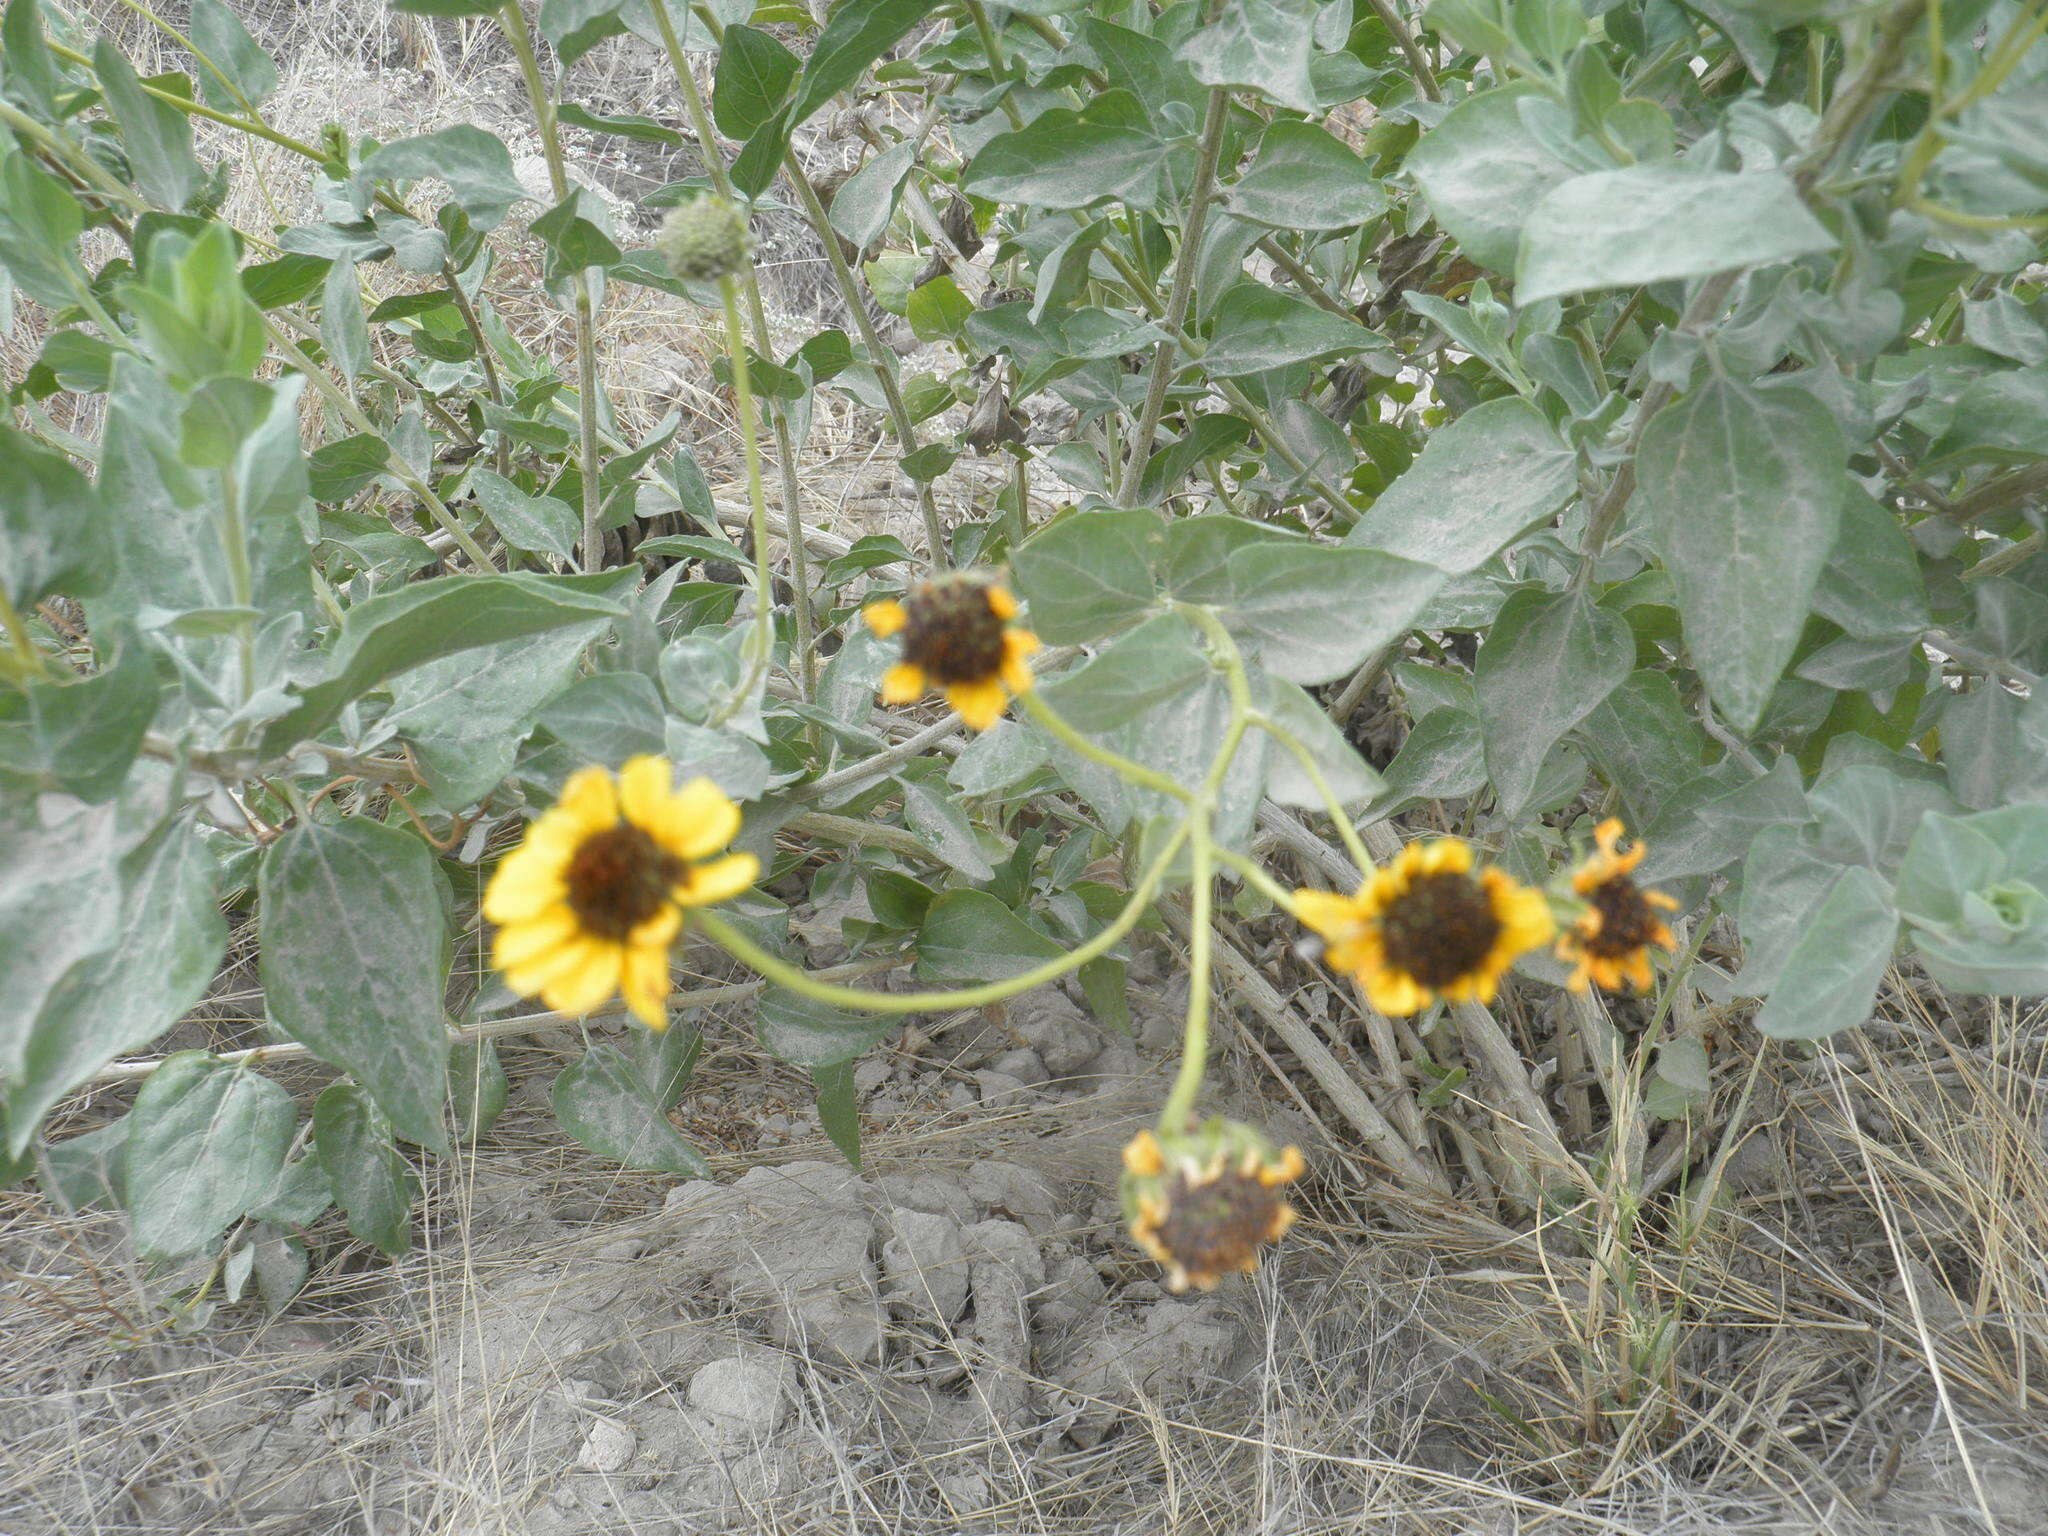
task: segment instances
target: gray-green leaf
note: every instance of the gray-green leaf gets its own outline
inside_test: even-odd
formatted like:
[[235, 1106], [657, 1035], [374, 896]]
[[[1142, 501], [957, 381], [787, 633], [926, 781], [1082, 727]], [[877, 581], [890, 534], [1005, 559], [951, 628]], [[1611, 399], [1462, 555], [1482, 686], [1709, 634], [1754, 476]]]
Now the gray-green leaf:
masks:
[[1528, 131], [1518, 104], [1536, 93], [1534, 86], [1516, 83], [1470, 97], [1421, 138], [1404, 160], [1404, 169], [1420, 187], [1439, 223], [1455, 238], [1464, 254], [1498, 273], [1514, 272], [1523, 224], [1544, 193], [1570, 176], [1574, 168]]
[[704, 1178], [710, 1170], [702, 1157], [674, 1128], [626, 1055], [613, 1045], [597, 1045], [556, 1077], [551, 1097], [558, 1121], [580, 1144], [627, 1167]]
[[1851, 867], [1843, 872], [1804, 927], [1755, 1023], [1760, 1032], [1774, 1038], [1821, 1039], [1866, 1021], [1892, 954], [1899, 922], [1887, 883], [1867, 868]]
[[335, 1083], [323, 1091], [314, 1105], [313, 1120], [315, 1151], [336, 1203], [344, 1210], [351, 1234], [395, 1258], [403, 1254], [410, 1245], [409, 1211], [420, 1186], [392, 1135], [392, 1128], [371, 1097], [355, 1084]]
[[1384, 339], [1351, 319], [1326, 311], [1304, 299], [1248, 281], [1232, 288], [1214, 308], [1210, 341], [1202, 357], [1203, 368], [1216, 377], [1235, 378], [1288, 366], [1384, 348]]
[[1512, 819], [1526, 806], [1548, 751], [1622, 683], [1630, 671], [1636, 645], [1627, 622], [1581, 593], [1556, 594], [1527, 588], [1508, 599], [1479, 653], [1474, 677], [1488, 764], [1501, 811]]
[[1311, 123], [1288, 120], [1273, 124], [1261, 139], [1257, 159], [1231, 190], [1228, 209], [1239, 217], [1282, 230], [1336, 230], [1365, 222], [1386, 210], [1388, 198], [1361, 158], [1325, 130]]
[[1483, 403], [1431, 434], [1422, 452], [1355, 524], [1344, 542], [1389, 551], [1457, 575], [1474, 570], [1530, 528], [1552, 517], [1577, 491], [1576, 457], [1536, 408], [1520, 398], [1509, 397]]
[[198, 1002], [212, 978], [226, 944], [227, 927], [218, 909], [216, 871], [212, 853], [188, 823], [168, 823], [124, 861], [121, 915], [112, 948], [73, 966], [58, 983], [28, 1033], [21, 1077], [8, 1088], [8, 1110], [17, 1147], [28, 1144], [43, 1113], [68, 1090], [116, 1056], [148, 1044]]
[[1708, 172], [1671, 162], [1588, 173], [1555, 185], [1534, 206], [1523, 229], [1517, 271], [1517, 300], [1523, 305], [1603, 287], [1637, 285], [1783, 261], [1833, 249], [1838, 242], [1806, 208], [1789, 176], [1779, 172]]
[[432, 854], [417, 835], [357, 817], [335, 823], [301, 822], [266, 850], [260, 874], [261, 974], [272, 1016], [283, 1030], [323, 1059], [352, 1073], [404, 1137], [440, 1152], [448, 1145], [442, 1115], [449, 1043], [443, 1003], [447, 944]]
[[295, 1114], [289, 1093], [252, 1069], [228, 1066], [203, 1051], [190, 1051], [168, 1057], [138, 1092], [124, 1151], [125, 1189], [137, 1251], [150, 1258], [176, 1258], [202, 1249], [272, 1189], [286, 1154]]
[[1260, 543], [1239, 548], [1228, 561], [1233, 594], [1224, 622], [1245, 642], [1257, 649], [1264, 668], [1282, 678], [1305, 685], [1325, 682], [1358, 666], [1370, 653], [1402, 636], [1442, 584], [1444, 574], [1434, 567], [1375, 550], [1289, 543]]
[[917, 971], [921, 978], [943, 982], [1002, 981], [1023, 973], [1063, 953], [1061, 945], [1027, 924], [993, 895], [975, 889], [945, 892], [929, 909], [919, 937]]
[[1764, 391], [1716, 371], [1687, 397], [1667, 407], [1648, 425], [1637, 456], [1637, 499], [1648, 534], [1672, 574], [1691, 658], [1718, 707], [1738, 730], [1752, 730], [1796, 643], [1837, 532], [1845, 485], [1846, 443], [1833, 415], [1816, 398], [1795, 389]]

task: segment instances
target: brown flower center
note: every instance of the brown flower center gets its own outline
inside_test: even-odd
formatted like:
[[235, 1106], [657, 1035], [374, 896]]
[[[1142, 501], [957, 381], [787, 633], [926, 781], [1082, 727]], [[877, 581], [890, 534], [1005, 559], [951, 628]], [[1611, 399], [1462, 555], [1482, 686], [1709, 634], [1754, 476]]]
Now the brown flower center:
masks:
[[636, 927], [655, 916], [669, 900], [672, 888], [686, 879], [689, 871], [685, 862], [664, 851], [644, 829], [630, 823], [622, 823], [586, 837], [572, 856], [566, 870], [567, 901], [585, 931], [606, 939], [622, 942]]
[[1481, 883], [1467, 872], [1444, 871], [1419, 875], [1381, 914], [1380, 921], [1386, 961], [1427, 988], [1442, 989], [1482, 968], [1503, 928]]
[[903, 642], [904, 660], [921, 668], [937, 687], [982, 681], [999, 675], [1004, 656], [1004, 622], [994, 611], [982, 586], [968, 581], [933, 582], [912, 590], [904, 602], [907, 619]]
[[1156, 1231], [1157, 1240], [1174, 1261], [1192, 1277], [1217, 1277], [1251, 1268], [1261, 1246], [1278, 1238], [1286, 1201], [1282, 1190], [1232, 1169], [1207, 1182], [1193, 1182], [1185, 1172], [1176, 1174], [1167, 1187], [1168, 1210]]
[[1621, 959], [1656, 941], [1661, 930], [1661, 919], [1635, 883], [1625, 875], [1614, 875], [1589, 892], [1588, 900], [1600, 919], [1598, 931], [1581, 941], [1587, 953], [1598, 958]]

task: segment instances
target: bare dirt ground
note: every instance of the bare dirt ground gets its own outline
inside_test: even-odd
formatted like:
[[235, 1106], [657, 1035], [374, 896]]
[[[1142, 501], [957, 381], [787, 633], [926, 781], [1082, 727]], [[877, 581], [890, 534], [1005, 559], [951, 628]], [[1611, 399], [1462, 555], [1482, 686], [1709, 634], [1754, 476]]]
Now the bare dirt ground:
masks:
[[[454, 1533], [488, 1536], [977, 1532], [998, 1536], [1505, 1536], [1519, 1534], [2048, 1532], [2048, 1009], [1947, 1009], [1902, 975], [1869, 1026], [1802, 1060], [1732, 1028], [1714, 1061], [1751, 1101], [1706, 1238], [1680, 1242], [1685, 1194], [1638, 1210], [1626, 1137], [1599, 1199], [1528, 1221], [1512, 1242], [1458, 1199], [1400, 1197], [1372, 1170], [1293, 1056], [1226, 995], [1212, 1103], [1301, 1143], [1314, 1168], [1301, 1222], [1268, 1269], [1205, 1298], [1169, 1298], [1118, 1231], [1115, 1149], [1156, 1109], [1175, 1039], [1182, 962], [1160, 945], [1133, 964], [1135, 1032], [1120, 1035], [1050, 989], [995, 1013], [914, 1021], [859, 1068], [867, 1162], [856, 1176], [821, 1133], [804, 1076], [760, 1052], [744, 1008], [701, 1018], [708, 1049], [676, 1123], [713, 1157], [710, 1182], [619, 1172], [556, 1129], [546, 1090], [583, 1041], [571, 1030], [503, 1042], [511, 1107], [482, 1142], [427, 1166], [414, 1252], [389, 1264], [323, 1219], [308, 1288], [277, 1316], [250, 1294], [189, 1334], [171, 1329], [113, 1214], [59, 1211], [33, 1190], [0, 1195], [0, 1533]], [[469, 119], [499, 130], [536, 167], [508, 68], [477, 28], [400, 26], [367, 0], [258, 5], [250, 18], [291, 75], [272, 107], [279, 126], [309, 136], [330, 116], [388, 138]], [[638, 427], [680, 407], [710, 469], [732, 458], [695, 311], [643, 290], [613, 295], [604, 320], [605, 374]], [[804, 484], [842, 535], [911, 524], [864, 425], [821, 419], [808, 446]], [[249, 146], [231, 215], [254, 227], [310, 214], [300, 163]], [[1347, 1008], [1275, 942], [1256, 957], [1367, 1086]], [[230, 969], [212, 1001], [166, 1045], [231, 1049], [263, 1038], [252, 976]], [[604, 109], [651, 110], [652, 60], [621, 41], [594, 54], [587, 100]], [[58, 1135], [88, 1130], [124, 1109], [127, 1089], [102, 1089], [61, 1112]], [[821, 305], [793, 236], [783, 302], [795, 320]], [[838, 913], [800, 918], [818, 964], [833, 962]], [[629, 170], [586, 167], [635, 219]], [[534, 277], [526, 334], [543, 344], [555, 323]], [[109, 26], [139, 46], [147, 25], [107, 6]], [[295, 1092], [317, 1091], [316, 1068], [279, 1071]]]
[[[1502, 1246], [1458, 1208], [1395, 1199], [1312, 1114], [1282, 1104], [1258, 1029], [1242, 1018], [1220, 1059], [1218, 1102], [1301, 1140], [1319, 1171], [1304, 1220], [1266, 1272], [1205, 1297], [1169, 1298], [1121, 1236], [1110, 1179], [1117, 1146], [1157, 1105], [1177, 1028], [1174, 959], [1155, 951], [1137, 967], [1134, 1036], [1103, 1028], [1053, 989], [985, 1014], [914, 1023], [860, 1069], [867, 1161], [856, 1176], [822, 1136], [802, 1076], [759, 1052], [744, 1013], [706, 1018], [707, 1057], [676, 1121], [714, 1156], [710, 1182], [619, 1172], [568, 1143], [553, 1125], [546, 1086], [582, 1043], [567, 1030], [505, 1044], [512, 1106], [484, 1141], [432, 1166], [414, 1253], [390, 1265], [321, 1222], [309, 1288], [279, 1316], [249, 1297], [188, 1335], [169, 1329], [113, 1215], [61, 1215], [32, 1192], [1, 1195], [0, 1531], [142, 1533], [986, 1533], [2033, 1532], [2048, 1528], [2048, 1427], [2040, 1410], [2048, 1164], [2042, 1141], [2045, 1016], [1901, 1017], [1813, 1064], [1763, 1063], [1756, 1134], [1737, 1153], [1721, 1236], [1680, 1265], [1655, 1231], [1621, 1242], [1622, 1212], [1575, 1212], [1590, 1234], [1548, 1230]], [[225, 1003], [174, 1043], [244, 1044], [254, 1024]], [[106, 1093], [68, 1116], [82, 1130], [118, 1106]]]

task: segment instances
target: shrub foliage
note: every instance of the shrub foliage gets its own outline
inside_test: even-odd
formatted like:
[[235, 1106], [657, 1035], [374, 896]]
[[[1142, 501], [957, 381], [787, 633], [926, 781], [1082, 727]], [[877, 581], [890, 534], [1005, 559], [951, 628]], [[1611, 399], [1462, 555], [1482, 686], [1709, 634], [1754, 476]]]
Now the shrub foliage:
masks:
[[[1861, 1022], [1895, 964], [1958, 993], [2048, 993], [2048, 317], [2037, 266], [2048, 210], [2048, 12], [2038, 0], [1441, 0], [1412, 15], [1398, 1], [840, 0], [824, 25], [780, 0], [396, 1], [425, 25], [497, 29], [520, 66], [552, 185], [542, 207], [483, 128], [299, 143], [265, 121], [279, 73], [224, 0], [193, 0], [181, 72], [150, 75], [37, 0], [7, 0], [0, 36], [0, 318], [35, 335], [0, 428], [0, 1171], [129, 1208], [142, 1254], [206, 1267], [189, 1306], [257, 1279], [276, 1300], [304, 1273], [300, 1231], [335, 1202], [362, 1241], [403, 1251], [418, 1159], [484, 1131], [506, 1097], [492, 1038], [548, 1018], [479, 969], [479, 900], [490, 871], [578, 770], [658, 755], [736, 804], [761, 884], [684, 922], [768, 977], [678, 996], [676, 1028], [594, 1043], [553, 1085], [562, 1127], [598, 1152], [642, 1168], [701, 1174], [703, 1157], [669, 1121], [696, 1057], [693, 1009], [754, 985], [761, 1043], [815, 1076], [826, 1126], [857, 1156], [851, 1062], [913, 1008], [994, 999], [1071, 969], [1101, 1015], [1122, 1016], [1129, 932], [1164, 929], [1195, 969], [1189, 1062], [1162, 1131], [1188, 1128], [1212, 989], [1267, 986], [1211, 928], [1296, 905], [1266, 869], [1276, 817], [1356, 880], [1418, 815], [1570, 924], [1600, 881], [1570, 882], [1596, 823], [1619, 817], [1649, 853], [1599, 868], [1676, 898], [1657, 991], [1738, 1003], [1767, 1037], [1814, 1040]], [[746, 443], [745, 494], [714, 495], [679, 414], [630, 441], [605, 390], [594, 333], [606, 296], [637, 284], [705, 306]], [[256, 1056], [172, 1053], [102, 1130], [45, 1145], [46, 1115], [115, 1059], [148, 1052], [213, 986], [230, 942], [222, 904], [250, 931], [268, 1026], [338, 1072], [306, 1119]], [[563, 159], [562, 127], [701, 149], [706, 172], [657, 198], [717, 214], [687, 245], [635, 247]], [[921, 539], [835, 537], [801, 460], [825, 395], [892, 458]], [[772, 329], [732, 210], [774, 203], [816, 226], [849, 318], [799, 339]], [[669, 59], [678, 118], [612, 117], [577, 102], [583, 55], [629, 31]], [[221, 216], [243, 135], [294, 153], [325, 217], [296, 227], [236, 227]], [[1416, 1139], [1456, 1076], [1360, 1000], [1379, 1065], [1436, 1073], [1369, 1149], [1401, 1181], [1441, 1176]], [[1030, 629], [983, 693], [931, 625], [996, 592]], [[1465, 1055], [1510, 1117], [1541, 1100], [1487, 1003], [1492, 983], [1453, 1004]], [[1652, 1037], [1629, 1068], [1675, 1116], [1712, 1092], [1698, 1041]], [[805, 973], [787, 915], [803, 900], [846, 904], [844, 975]], [[869, 146], [850, 178], [815, 186], [798, 151], [829, 117]], [[542, 271], [563, 343], [545, 347], [507, 317], [513, 266]], [[904, 661], [988, 730], [876, 703]], [[1528, 946], [1513, 988], [1556, 989], [1570, 966]], [[865, 992], [890, 964], [909, 964], [932, 993]], [[1368, 718], [1406, 728], [1391, 759], [1361, 752]]]

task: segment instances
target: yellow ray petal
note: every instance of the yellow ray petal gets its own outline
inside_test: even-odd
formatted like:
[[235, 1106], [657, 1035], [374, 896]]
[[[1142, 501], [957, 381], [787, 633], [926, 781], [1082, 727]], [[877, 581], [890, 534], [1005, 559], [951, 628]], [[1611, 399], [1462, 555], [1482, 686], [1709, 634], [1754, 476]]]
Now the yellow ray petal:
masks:
[[882, 702], [890, 704], [906, 704], [920, 699], [928, 690], [927, 680], [923, 669], [914, 663], [900, 662], [889, 668], [882, 678], [880, 692]]
[[607, 941], [592, 941], [587, 944], [579, 964], [554, 977], [542, 991], [542, 998], [551, 1009], [568, 1016], [586, 1015], [606, 1001], [618, 989], [623, 957], [622, 945]]
[[886, 639], [898, 633], [908, 622], [908, 614], [902, 603], [896, 600], [890, 599], [873, 602], [863, 607], [862, 616], [867, 626], [876, 636]]
[[1002, 716], [1007, 700], [999, 683], [991, 678], [978, 681], [955, 684], [945, 688], [945, 697], [971, 729], [978, 732], [990, 729]]
[[669, 797], [659, 823], [649, 827], [665, 849], [679, 857], [692, 860], [704, 858], [725, 847], [738, 832], [741, 822], [741, 811], [710, 778], [699, 775]]
[[528, 997], [544, 994], [557, 980], [585, 968], [595, 950], [606, 947], [607, 941], [580, 935], [571, 940], [541, 953], [529, 961], [503, 971], [507, 986], [518, 995]]
[[652, 832], [657, 830], [669, 799], [672, 785], [672, 767], [666, 758], [652, 755], [641, 755], [628, 760], [621, 768], [618, 778], [618, 793], [620, 808], [626, 820]]
[[660, 911], [635, 927], [625, 941], [634, 948], [653, 947], [665, 950], [672, 944], [681, 926], [682, 918], [680, 911], [675, 906], [664, 906]]
[[1034, 678], [1027, 659], [1041, 647], [1035, 635], [1027, 631], [1013, 629], [1005, 632], [1003, 642], [1004, 651], [1001, 666], [1001, 679], [1012, 693], [1024, 693], [1033, 686]]
[[1420, 1011], [1431, 999], [1430, 992], [1405, 973], [1382, 970], [1366, 975], [1364, 982], [1369, 1001], [1383, 1013], [1393, 1016], [1408, 1016]]
[[491, 963], [501, 971], [509, 971], [530, 965], [553, 948], [578, 940], [581, 931], [574, 914], [564, 903], [545, 909], [537, 916], [499, 929], [493, 942]]
[[1125, 1168], [1135, 1175], [1146, 1177], [1155, 1177], [1164, 1172], [1163, 1154], [1156, 1138], [1150, 1130], [1141, 1130], [1124, 1148], [1122, 1158]]
[[1006, 622], [1015, 617], [1018, 611], [1018, 605], [1015, 598], [1004, 586], [992, 584], [984, 588], [984, 594], [990, 610], [997, 618]]
[[666, 1004], [671, 987], [669, 953], [666, 946], [645, 946], [633, 945], [624, 950], [621, 980], [621, 991], [631, 1011], [649, 1028], [658, 1032], [665, 1030], [669, 1022]]
[[565, 891], [562, 860], [537, 855], [537, 851], [523, 846], [507, 856], [493, 873], [482, 902], [482, 915], [493, 924], [505, 925], [530, 919], [560, 900]]
[[1431, 839], [1424, 861], [1418, 866], [1420, 871], [1432, 873], [1467, 873], [1472, 869], [1474, 861], [1471, 846], [1456, 839]]
[[1341, 974], [1351, 975], [1361, 980], [1381, 962], [1382, 949], [1363, 936], [1332, 940], [1325, 951], [1325, 960], [1331, 969]]
[[618, 806], [615, 782], [611, 774], [602, 767], [588, 767], [578, 771], [567, 780], [555, 809], [585, 830], [599, 830], [616, 824]]
[[678, 885], [673, 892], [674, 898], [685, 906], [704, 906], [731, 899], [748, 889], [759, 876], [759, 861], [753, 853], [740, 852], [693, 866], [687, 884]]
[[1334, 892], [1311, 889], [1297, 889], [1294, 894], [1294, 915], [1302, 925], [1327, 938], [1334, 938], [1359, 925], [1363, 920], [1356, 899]]

